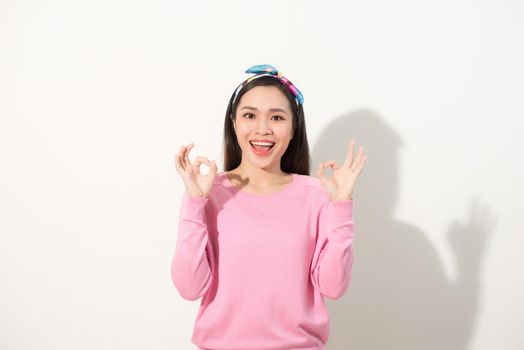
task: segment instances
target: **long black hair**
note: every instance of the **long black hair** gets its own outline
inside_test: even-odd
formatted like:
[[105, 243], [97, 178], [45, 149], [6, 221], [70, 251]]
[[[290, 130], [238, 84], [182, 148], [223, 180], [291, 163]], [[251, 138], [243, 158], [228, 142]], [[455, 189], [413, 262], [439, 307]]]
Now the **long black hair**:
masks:
[[242, 87], [234, 101], [234, 92], [231, 97], [227, 107], [224, 123], [224, 170], [229, 171], [234, 169], [240, 165], [242, 152], [237, 140], [233, 124], [236, 119], [236, 113], [237, 107], [242, 96], [248, 91], [257, 86], [274, 86], [284, 93], [288, 100], [293, 116], [292, 120], [293, 136], [281, 160], [281, 170], [287, 173], [293, 173], [305, 175], [310, 175], [310, 156], [306, 130], [304, 113], [302, 104], [297, 104], [294, 96], [290, 90], [277, 78], [270, 76], [263, 76], [252, 80]]

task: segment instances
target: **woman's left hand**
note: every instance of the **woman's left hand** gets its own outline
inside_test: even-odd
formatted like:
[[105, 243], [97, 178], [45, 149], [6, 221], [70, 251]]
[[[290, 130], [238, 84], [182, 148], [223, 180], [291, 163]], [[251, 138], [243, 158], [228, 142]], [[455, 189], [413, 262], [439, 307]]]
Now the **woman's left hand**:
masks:
[[[352, 195], [355, 183], [357, 178], [361, 172], [367, 159], [367, 156], [363, 154], [363, 147], [360, 147], [357, 159], [355, 162], [353, 157], [355, 140], [351, 140], [349, 146], [348, 154], [342, 166], [340, 168], [335, 160], [331, 160], [320, 163], [317, 171], [317, 175], [332, 201], [343, 200], [353, 200]], [[333, 174], [330, 179], [324, 172], [324, 170], [330, 166], [333, 170]]]

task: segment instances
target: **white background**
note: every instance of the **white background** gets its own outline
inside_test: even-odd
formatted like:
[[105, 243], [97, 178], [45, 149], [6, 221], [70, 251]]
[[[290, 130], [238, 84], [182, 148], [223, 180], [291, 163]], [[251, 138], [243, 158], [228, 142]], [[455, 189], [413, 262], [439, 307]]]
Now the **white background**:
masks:
[[184, 187], [174, 168], [174, 156], [181, 144], [196, 143], [192, 156], [203, 155], [216, 160], [222, 171], [222, 130], [226, 105], [233, 90], [247, 75], [243, 71], [253, 64], [273, 64], [303, 92], [313, 170], [321, 160], [342, 159], [350, 138], [355, 138], [370, 157], [355, 189], [356, 240], [354, 274], [349, 291], [338, 301], [327, 300], [332, 324], [328, 350], [357, 349], [523, 349], [524, 287], [522, 270], [524, 173], [523, 160], [524, 4], [518, 0], [480, 1], [305, 1], [223, 2], [201, 1], [4, 1], [0, 2], [0, 342], [1, 349], [195, 349], [190, 339], [198, 303], [182, 299], [170, 281], [170, 263], [175, 244], [179, 204]]

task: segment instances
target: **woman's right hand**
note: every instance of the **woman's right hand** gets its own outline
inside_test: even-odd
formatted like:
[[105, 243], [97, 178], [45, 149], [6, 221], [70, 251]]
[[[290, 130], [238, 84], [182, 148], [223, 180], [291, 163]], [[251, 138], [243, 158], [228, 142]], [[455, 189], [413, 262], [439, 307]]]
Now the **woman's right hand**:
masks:
[[[217, 174], [217, 167], [214, 160], [211, 161], [205, 157], [201, 156], [197, 156], [192, 164], [189, 159], [188, 155], [190, 150], [194, 145], [193, 141], [187, 146], [182, 145], [175, 157], [176, 165], [176, 169], [183, 179], [187, 194], [190, 196], [194, 196], [207, 197], [212, 187], [213, 182]], [[202, 163], [206, 164], [210, 169], [207, 175], [200, 174], [200, 166]]]

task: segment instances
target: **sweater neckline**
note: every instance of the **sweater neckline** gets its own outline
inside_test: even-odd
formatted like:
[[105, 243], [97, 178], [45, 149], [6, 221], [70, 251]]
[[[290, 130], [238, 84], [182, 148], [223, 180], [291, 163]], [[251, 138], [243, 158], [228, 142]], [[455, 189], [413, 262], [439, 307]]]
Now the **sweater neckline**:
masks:
[[229, 187], [234, 190], [236, 194], [247, 197], [259, 199], [266, 198], [273, 198], [281, 196], [286, 193], [290, 191], [294, 186], [297, 180], [297, 174], [293, 173], [289, 173], [292, 175], [292, 181], [286, 185], [283, 189], [272, 193], [266, 194], [257, 194], [246, 192], [241, 189], [237, 186], [232, 183], [229, 179], [225, 170], [223, 174], [225, 184]]

